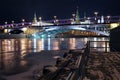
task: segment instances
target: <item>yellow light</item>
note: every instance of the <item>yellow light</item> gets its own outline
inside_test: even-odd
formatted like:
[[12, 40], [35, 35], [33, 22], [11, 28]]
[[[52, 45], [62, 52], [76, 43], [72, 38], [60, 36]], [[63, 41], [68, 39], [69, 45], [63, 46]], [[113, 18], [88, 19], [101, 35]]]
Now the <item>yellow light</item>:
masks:
[[26, 30], [27, 32], [27, 28], [26, 28], [21, 29], [25, 32]]
[[111, 24], [110, 25], [111, 30], [112, 29], [118, 27], [119, 25], [119, 23], [113, 23]]
[[5, 28], [4, 33], [8, 33], [8, 30], [6, 29]]

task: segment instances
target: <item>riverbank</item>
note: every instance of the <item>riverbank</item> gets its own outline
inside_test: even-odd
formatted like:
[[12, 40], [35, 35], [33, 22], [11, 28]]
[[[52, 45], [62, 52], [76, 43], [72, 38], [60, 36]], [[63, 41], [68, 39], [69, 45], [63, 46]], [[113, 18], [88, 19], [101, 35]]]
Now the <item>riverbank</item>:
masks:
[[85, 74], [88, 79], [89, 80], [120, 80], [120, 52], [111, 52], [105, 53], [102, 52], [98, 53], [90, 53], [88, 62], [86, 67], [86, 71]]
[[53, 51], [45, 51], [33, 53], [31, 53], [25, 56], [24, 59], [30, 61], [32, 64], [32, 66], [30, 67], [31, 68], [26, 71], [21, 73], [8, 76], [6, 76], [4, 77], [8, 80], [34, 80], [33, 77], [33, 71], [37, 69], [39, 70], [43, 68], [43, 66], [48, 65], [55, 65], [56, 61], [57, 60], [53, 57], [57, 56], [61, 56], [62, 58], [63, 54], [64, 53], [68, 51], [66, 50], [61, 50], [63, 51], [56, 50], [58, 51], [51, 50]]

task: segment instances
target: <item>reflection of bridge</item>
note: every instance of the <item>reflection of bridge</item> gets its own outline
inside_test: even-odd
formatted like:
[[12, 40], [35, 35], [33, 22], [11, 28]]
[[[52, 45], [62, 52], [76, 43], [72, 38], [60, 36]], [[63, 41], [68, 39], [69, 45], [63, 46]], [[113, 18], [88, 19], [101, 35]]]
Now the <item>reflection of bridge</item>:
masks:
[[[19, 30], [23, 31], [23, 33], [33, 37], [41, 38], [42, 37], [52, 37], [50, 36], [55, 37], [57, 35], [59, 35], [65, 33], [68, 35], [67, 33], [69, 33], [71, 35], [75, 34], [76, 35], [86, 34], [89, 35], [89, 34], [92, 35], [98, 35], [109, 36], [109, 32], [112, 27], [116, 27], [120, 25], [120, 18], [119, 16], [107, 17], [106, 18], [102, 16], [103, 17], [90, 17], [86, 19], [80, 18], [79, 20], [73, 19], [75, 18], [69, 19], [64, 19], [60, 20], [56, 19], [48, 21], [44, 21], [40, 20], [40, 21], [35, 20], [34, 22], [27, 22], [23, 21], [22, 23], [15, 24], [17, 23], [7, 24], [7, 23], [4, 25], [0, 25], [0, 30], [2, 30], [6, 33], [10, 33], [10, 32], [15, 30]], [[75, 31], [77, 31], [76, 34], [75, 33]]]

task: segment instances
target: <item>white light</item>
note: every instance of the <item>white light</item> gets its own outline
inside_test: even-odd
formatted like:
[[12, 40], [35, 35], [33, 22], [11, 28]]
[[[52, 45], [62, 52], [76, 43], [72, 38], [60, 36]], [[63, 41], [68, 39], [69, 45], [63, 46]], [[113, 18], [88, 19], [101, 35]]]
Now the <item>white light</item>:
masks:
[[50, 38], [48, 38], [48, 50], [52, 49], [51, 48], [50, 43]]
[[23, 28], [21, 29], [25, 32], [27, 29], [28, 28]]
[[33, 39], [33, 40], [34, 52], [36, 52], [36, 45], [37, 47], [36, 39]]
[[44, 36], [45, 35], [41, 35], [43, 39]]
[[42, 50], [44, 50], [44, 38], [42, 38]]

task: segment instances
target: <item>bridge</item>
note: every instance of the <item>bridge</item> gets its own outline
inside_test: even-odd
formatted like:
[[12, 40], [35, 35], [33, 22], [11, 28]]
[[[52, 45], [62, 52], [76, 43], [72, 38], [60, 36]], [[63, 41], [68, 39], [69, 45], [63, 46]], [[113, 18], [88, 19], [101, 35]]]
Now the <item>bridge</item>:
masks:
[[7, 23], [6, 21], [5, 25], [0, 25], [0, 30], [2, 30], [6, 33], [9, 34], [13, 31], [16, 32], [20, 31], [24, 34], [28, 35], [30, 37], [34, 38], [51, 37], [56, 37], [56, 36], [58, 37], [62, 35], [75, 35], [73, 34], [77, 35], [82, 34], [92, 35], [96, 35], [100, 36], [98, 35], [109, 36], [110, 34], [110, 29], [112, 29], [112, 28], [120, 26], [120, 16], [109, 16], [103, 17], [105, 16], [97, 17], [80, 18], [74, 17], [76, 18], [64, 19], [57, 19], [55, 16], [55, 19], [46, 21], [41, 20], [41, 18], [38, 22], [36, 17], [35, 15], [33, 22], [25, 22], [25, 20], [24, 20], [20, 23], [14, 23], [14, 22], [11, 24], [7, 24]]

